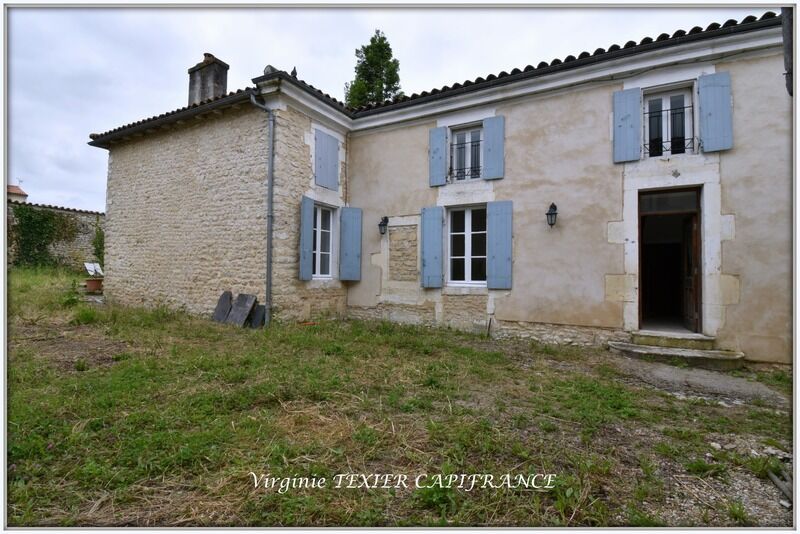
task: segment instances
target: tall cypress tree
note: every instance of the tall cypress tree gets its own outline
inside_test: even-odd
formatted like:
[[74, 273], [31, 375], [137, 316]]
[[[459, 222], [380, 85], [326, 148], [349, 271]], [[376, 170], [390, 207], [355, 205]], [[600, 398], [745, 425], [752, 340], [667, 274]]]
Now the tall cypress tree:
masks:
[[345, 99], [348, 106], [356, 108], [369, 104], [378, 104], [403, 94], [400, 89], [399, 70], [399, 61], [393, 57], [392, 50], [387, 38], [380, 30], [376, 29], [368, 44], [356, 50], [357, 63], [355, 69], [355, 78], [352, 82], [345, 84]]

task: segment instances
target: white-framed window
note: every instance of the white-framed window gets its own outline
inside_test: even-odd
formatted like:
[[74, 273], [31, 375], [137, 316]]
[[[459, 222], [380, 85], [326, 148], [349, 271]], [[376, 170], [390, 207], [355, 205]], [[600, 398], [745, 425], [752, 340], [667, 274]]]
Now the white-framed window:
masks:
[[644, 95], [644, 154], [650, 157], [694, 153], [694, 140], [692, 90], [688, 87]]
[[316, 279], [330, 279], [334, 268], [333, 263], [333, 259], [334, 209], [321, 205], [315, 205], [314, 209], [313, 224], [313, 241], [312, 248], [313, 254], [312, 277]]
[[450, 180], [455, 181], [460, 181], [482, 177], [483, 152], [483, 129], [481, 123], [471, 126], [452, 128], [450, 132]]
[[449, 285], [467, 285], [486, 286], [487, 218], [487, 210], [485, 204], [476, 206], [452, 208], [448, 210], [447, 223], [447, 279]]

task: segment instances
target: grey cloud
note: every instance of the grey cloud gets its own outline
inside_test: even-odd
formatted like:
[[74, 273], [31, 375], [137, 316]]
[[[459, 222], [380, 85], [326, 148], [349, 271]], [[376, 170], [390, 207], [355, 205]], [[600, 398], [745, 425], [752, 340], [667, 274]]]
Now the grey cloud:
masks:
[[385, 31], [401, 64], [401, 84], [408, 94], [577, 53], [692, 26], [763, 13], [767, 6], [753, 8], [678, 9], [674, 8], [569, 8], [455, 9], [345, 8], [10, 8], [8, 22], [9, 126], [8, 148], [10, 177], [21, 179], [31, 201], [97, 210], [104, 210], [107, 152], [87, 146], [88, 133], [102, 131], [186, 105], [187, 69], [202, 59], [202, 52], [211, 52], [230, 64], [229, 90], [249, 86], [267, 63], [289, 70], [296, 66], [301, 78], [341, 100], [344, 84], [353, 77], [354, 50], [366, 42], [376, 27]]

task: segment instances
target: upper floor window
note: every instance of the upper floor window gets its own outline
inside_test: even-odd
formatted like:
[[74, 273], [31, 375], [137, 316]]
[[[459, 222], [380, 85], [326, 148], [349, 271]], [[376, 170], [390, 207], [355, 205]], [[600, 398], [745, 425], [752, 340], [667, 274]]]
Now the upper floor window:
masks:
[[450, 178], [454, 181], [459, 181], [476, 178], [481, 178], [483, 128], [479, 125], [467, 128], [453, 129], [451, 132], [450, 155]]
[[448, 225], [448, 281], [455, 285], [486, 285], [487, 245], [487, 210], [485, 205], [479, 206], [453, 209], [449, 210]]
[[644, 153], [650, 157], [657, 156], [690, 153], [694, 151], [693, 111], [691, 91], [688, 87], [661, 93], [644, 95]]
[[331, 278], [332, 274], [333, 210], [327, 207], [319, 205], [314, 205], [312, 253], [313, 258], [312, 267], [312, 274], [313, 278]]

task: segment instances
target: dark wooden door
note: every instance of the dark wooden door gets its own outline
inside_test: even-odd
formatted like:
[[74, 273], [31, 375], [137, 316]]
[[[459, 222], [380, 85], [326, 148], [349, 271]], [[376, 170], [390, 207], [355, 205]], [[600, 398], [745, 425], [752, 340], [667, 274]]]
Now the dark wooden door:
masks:
[[695, 332], [699, 331], [700, 305], [700, 281], [698, 221], [697, 213], [686, 216], [683, 222], [683, 274], [683, 312], [684, 326], [688, 329]]

